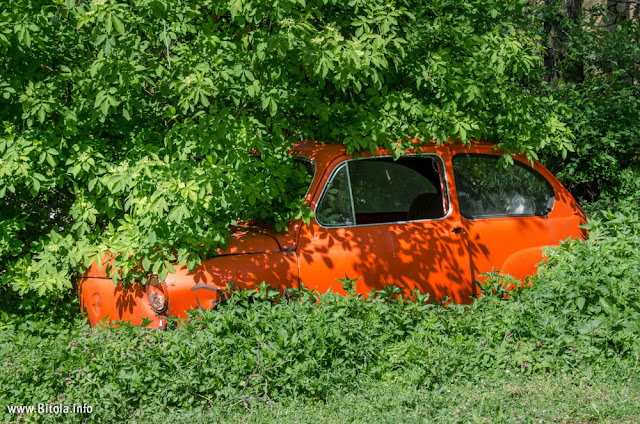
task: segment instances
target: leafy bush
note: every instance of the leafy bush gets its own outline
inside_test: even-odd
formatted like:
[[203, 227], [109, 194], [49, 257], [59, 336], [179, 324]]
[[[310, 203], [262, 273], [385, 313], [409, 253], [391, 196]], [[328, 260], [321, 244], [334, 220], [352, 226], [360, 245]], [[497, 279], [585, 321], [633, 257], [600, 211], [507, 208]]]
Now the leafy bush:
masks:
[[562, 316], [577, 333], [577, 337], [589, 339], [596, 353], [621, 353], [638, 347], [637, 335], [640, 330], [640, 287], [637, 282], [640, 271], [640, 209], [637, 195], [619, 204], [615, 210], [608, 209], [593, 213], [586, 227], [590, 232], [588, 240], [584, 242], [573, 240], [565, 242], [560, 249], [550, 249], [548, 262], [536, 278], [546, 283], [536, 286], [526, 295], [555, 308], [556, 313], [562, 310]]

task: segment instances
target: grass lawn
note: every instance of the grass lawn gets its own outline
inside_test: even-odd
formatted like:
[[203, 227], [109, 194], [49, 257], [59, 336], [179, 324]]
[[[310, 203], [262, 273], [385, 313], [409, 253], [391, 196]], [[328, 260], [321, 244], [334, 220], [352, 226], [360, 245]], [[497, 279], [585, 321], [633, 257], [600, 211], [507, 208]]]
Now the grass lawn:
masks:
[[[166, 411], [162, 419], [168, 422], [232, 422], [261, 423], [265, 422], [282, 423], [394, 423], [401, 422], [426, 423], [640, 423], [640, 380], [637, 376], [626, 378], [619, 376], [600, 376], [592, 380], [584, 376], [579, 379], [569, 375], [528, 377], [518, 376], [497, 380], [484, 380], [476, 384], [461, 381], [427, 390], [396, 384], [369, 385], [347, 393], [337, 393], [325, 403], [307, 404], [293, 400], [272, 406], [266, 405], [264, 401], [254, 401], [246, 408], [239, 404], [230, 412], [226, 406], [208, 409]], [[143, 409], [136, 412], [134, 420], [145, 422], [160, 418], [156, 408], [151, 416]]]

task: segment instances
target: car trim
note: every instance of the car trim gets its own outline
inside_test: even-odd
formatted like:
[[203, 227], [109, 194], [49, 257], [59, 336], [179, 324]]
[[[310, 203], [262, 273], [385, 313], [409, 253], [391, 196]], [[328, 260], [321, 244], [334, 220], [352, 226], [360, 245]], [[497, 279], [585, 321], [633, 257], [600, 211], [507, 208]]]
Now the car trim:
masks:
[[[516, 159], [514, 161], [514, 166], [519, 166], [540, 177], [551, 191], [553, 194], [553, 203], [551, 208], [544, 215], [538, 214], [531, 214], [507, 215], [503, 214], [495, 215], [476, 215], [468, 217], [464, 215], [460, 209], [460, 217], [468, 221], [473, 221], [491, 219], [529, 218], [533, 217], [548, 218], [555, 208], [557, 195], [555, 188], [551, 182], [533, 167]], [[454, 161], [456, 157], [484, 157], [499, 158], [501, 154], [479, 153], [460, 153], [452, 155], [451, 162], [454, 181], [456, 176], [454, 166]], [[458, 201], [459, 206], [459, 198]]]
[[[445, 190], [444, 199], [446, 200], [447, 210], [444, 216], [440, 218], [398, 221], [391, 221], [378, 223], [346, 225], [328, 226], [321, 224], [314, 216], [314, 220], [321, 228], [328, 229], [363, 227], [394, 224], [400, 224], [422, 222], [433, 222], [445, 220], [452, 214], [452, 208], [449, 181], [447, 175], [445, 162], [439, 154], [433, 153], [407, 153], [404, 157], [410, 156], [425, 157], [430, 157], [440, 161], [442, 173], [438, 172], [443, 180]], [[313, 212], [315, 213], [315, 209], [322, 199], [336, 173], [350, 162], [360, 160], [374, 160], [380, 158], [385, 158], [394, 157], [390, 154], [370, 156], [346, 159], [337, 165], [330, 173], [320, 194], [317, 199]], [[347, 168], [348, 182], [350, 191], [353, 217], [355, 223], [355, 211], [353, 201], [353, 196], [351, 192], [351, 187], [348, 166]]]
[[350, 178], [350, 170], [348, 165], [346, 161], [345, 160], [344, 165], [345, 167], [346, 165], [347, 183], [350, 196], [350, 202], [352, 214], [354, 224], [355, 226], [357, 221], [356, 219], [355, 208], [354, 204], [353, 193]]

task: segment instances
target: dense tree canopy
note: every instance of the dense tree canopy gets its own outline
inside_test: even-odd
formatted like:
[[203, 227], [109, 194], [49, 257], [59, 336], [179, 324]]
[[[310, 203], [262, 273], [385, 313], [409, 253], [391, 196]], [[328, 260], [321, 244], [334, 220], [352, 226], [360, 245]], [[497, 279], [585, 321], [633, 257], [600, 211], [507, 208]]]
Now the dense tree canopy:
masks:
[[174, 261], [192, 266], [223, 242], [229, 226], [240, 220], [261, 220], [279, 227], [308, 215], [297, 192], [287, 189], [304, 175], [293, 166], [286, 149], [300, 139], [343, 142], [351, 152], [383, 146], [395, 151], [408, 139], [490, 139], [509, 151], [536, 157], [539, 150], [557, 151], [560, 162], [572, 149], [572, 137], [553, 89], [541, 89], [545, 71], [542, 48], [545, 38], [541, 9], [530, 1], [474, 0], [389, 1], [367, 0], [254, 0], [132, 0], [120, 3], [113, 0], [6, 0], [0, 16], [0, 279], [22, 292], [57, 295], [70, 287], [75, 274], [107, 251], [115, 253], [126, 282], [148, 272], [170, 273]]

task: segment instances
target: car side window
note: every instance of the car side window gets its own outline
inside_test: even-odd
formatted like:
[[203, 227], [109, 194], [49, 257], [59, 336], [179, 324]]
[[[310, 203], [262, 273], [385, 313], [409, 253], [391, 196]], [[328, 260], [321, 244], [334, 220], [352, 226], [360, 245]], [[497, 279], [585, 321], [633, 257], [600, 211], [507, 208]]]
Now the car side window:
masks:
[[331, 227], [349, 226], [355, 223], [351, 193], [349, 185], [348, 170], [347, 166], [342, 166], [331, 178], [323, 195], [315, 210], [316, 220], [324, 226]]
[[499, 161], [499, 157], [491, 155], [464, 155], [455, 155], [453, 159], [453, 168], [461, 214], [467, 219], [501, 217], [536, 216], [545, 216], [552, 210], [555, 199], [553, 188], [540, 174], [523, 164], [516, 162], [510, 166], [504, 167]]
[[[403, 157], [396, 161], [390, 158], [379, 158], [352, 160], [335, 173], [316, 208], [316, 216], [319, 223], [325, 226], [336, 226], [361, 225], [431, 219], [438, 219], [444, 217], [448, 206], [446, 202], [444, 179], [442, 175], [442, 166], [438, 166], [435, 158], [424, 156]], [[343, 199], [340, 208], [350, 216], [333, 216], [337, 197]], [[351, 212], [347, 207], [347, 198], [351, 205]]]

